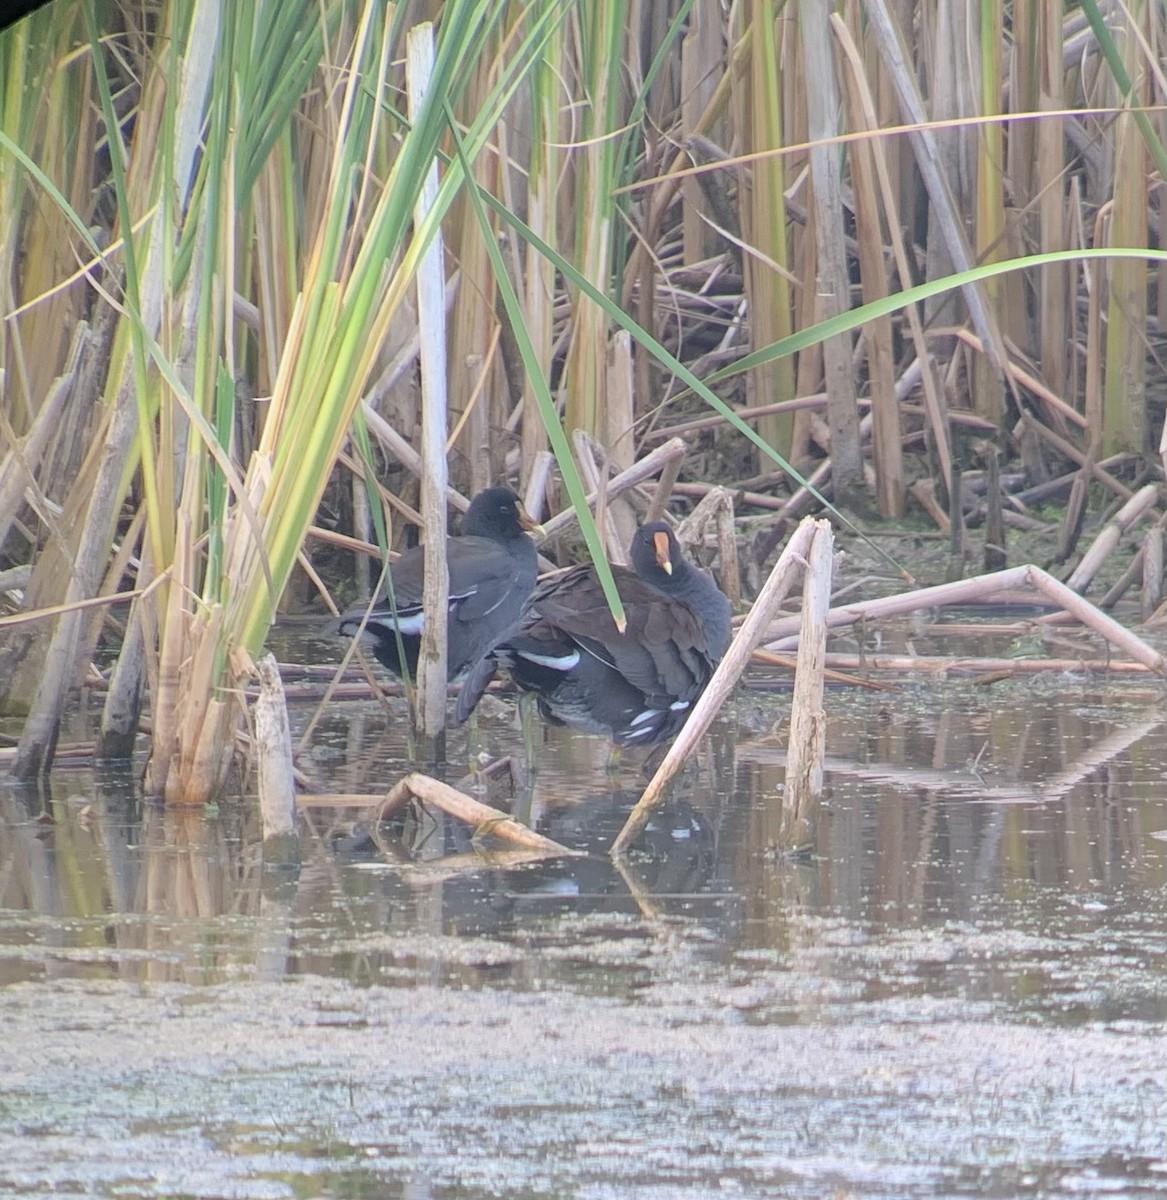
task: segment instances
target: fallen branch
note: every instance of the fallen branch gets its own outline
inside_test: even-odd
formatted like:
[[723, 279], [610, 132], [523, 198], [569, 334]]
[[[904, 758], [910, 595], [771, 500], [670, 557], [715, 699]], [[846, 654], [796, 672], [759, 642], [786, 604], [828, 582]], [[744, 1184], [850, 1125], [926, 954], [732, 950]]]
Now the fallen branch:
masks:
[[1159, 495], [1158, 484], [1147, 484], [1131, 497], [1110, 520], [1092, 543], [1065, 584], [1075, 592], [1084, 593], [1109, 555], [1117, 548], [1123, 535], [1154, 505]]
[[[631, 467], [607, 481], [604, 493], [609, 501], [638, 484], [658, 474], [671, 461], [684, 457], [687, 449], [685, 442], [678, 437], [670, 440], [639, 460]], [[544, 542], [564, 532], [579, 522], [574, 508], [568, 508], [544, 523]], [[589, 507], [594, 506], [598, 498], [598, 492], [593, 492], [586, 497]]]
[[[1161, 677], [1167, 676], [1167, 659], [1119, 623], [1036, 565], [1023, 565], [1004, 571], [911, 591], [897, 595], [832, 608], [827, 615], [828, 627], [835, 628], [856, 622], [904, 614], [922, 608], [984, 600], [1003, 591], [1026, 588], [1039, 593], [1067, 612], [1125, 654]], [[786, 617], [772, 623], [766, 634], [771, 639], [766, 648], [772, 650], [786, 649], [799, 626], [800, 617]]]
[[947, 657], [935, 656], [827, 653], [826, 660], [828, 666], [843, 670], [854, 671], [863, 669], [901, 673], [915, 672], [942, 675], [949, 673], [1023, 675], [1049, 672], [1119, 674], [1148, 674], [1150, 669], [1142, 663], [1113, 659], [1019, 659], [999, 657]]
[[490, 834], [528, 849], [539, 851], [548, 856], [577, 856], [581, 854], [539, 834], [509, 817], [438, 780], [419, 772], [412, 772], [401, 779], [377, 805], [376, 819], [379, 824], [388, 815], [413, 799], [417, 799], [473, 826], [476, 836]]
[[[828, 669], [825, 672], [825, 677], [828, 682], [870, 690], [881, 691], [896, 691], [894, 685], [876, 682], [851, 673]], [[791, 656], [778, 654], [760, 648], [754, 650], [751, 656], [751, 663], [784, 668], [792, 671], [796, 669], [797, 658]], [[861, 666], [867, 664], [860, 662]]]

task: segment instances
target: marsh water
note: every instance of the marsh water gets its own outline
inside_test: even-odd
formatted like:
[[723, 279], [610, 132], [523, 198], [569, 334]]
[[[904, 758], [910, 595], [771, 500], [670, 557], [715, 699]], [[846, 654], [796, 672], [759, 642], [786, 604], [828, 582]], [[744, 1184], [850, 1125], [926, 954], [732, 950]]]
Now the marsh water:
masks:
[[[605, 853], [644, 781], [636, 758], [611, 764], [603, 741], [534, 723], [524, 733], [508, 703], [488, 703], [474, 734], [453, 737], [447, 778], [455, 782], [481, 754], [513, 754], [514, 770], [476, 787], [586, 857], [522, 862], [434, 812], [414, 809], [398, 827], [372, 826], [363, 810], [307, 805], [298, 864], [264, 859], [253, 798], [194, 813], [142, 805], [133, 773], [61, 766], [41, 791], [0, 793], [0, 1194], [131, 1197], [863, 1197], [1167, 1195], [1167, 704], [1152, 681], [1061, 674], [1008, 679], [893, 680], [893, 690], [830, 689], [828, 789], [811, 854], [792, 861], [775, 853], [789, 700], [779, 683], [759, 677], [739, 691], [622, 870]], [[410, 767], [400, 704], [355, 700], [291, 705], [299, 730], [315, 720], [301, 763], [321, 791], [382, 792]], [[95, 715], [85, 705], [74, 717], [79, 737]]]

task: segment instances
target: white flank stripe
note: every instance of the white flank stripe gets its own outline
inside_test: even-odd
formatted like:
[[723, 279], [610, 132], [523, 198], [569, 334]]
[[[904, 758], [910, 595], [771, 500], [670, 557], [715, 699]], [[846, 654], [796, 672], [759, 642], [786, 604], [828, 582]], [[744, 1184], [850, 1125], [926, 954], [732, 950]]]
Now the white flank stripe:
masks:
[[639, 725], [654, 718], [659, 715], [659, 710], [645, 710], [631, 720], [630, 725], [635, 726]]
[[684, 711], [690, 707], [690, 702], [682, 700], [673, 703], [669, 706], [671, 711]]
[[648, 725], [629, 733], [626, 740], [631, 740], [651, 733], [653, 729], [649, 726]]
[[400, 616], [395, 624], [390, 614], [371, 619], [369, 624], [381, 626], [391, 637], [395, 626], [403, 636], [420, 636], [424, 626], [424, 612], [418, 612], [407, 616]]
[[576, 650], [564, 655], [543, 655], [531, 652], [518, 652], [517, 656], [533, 664], [555, 670], [566, 672], [574, 668], [580, 661], [580, 651]]

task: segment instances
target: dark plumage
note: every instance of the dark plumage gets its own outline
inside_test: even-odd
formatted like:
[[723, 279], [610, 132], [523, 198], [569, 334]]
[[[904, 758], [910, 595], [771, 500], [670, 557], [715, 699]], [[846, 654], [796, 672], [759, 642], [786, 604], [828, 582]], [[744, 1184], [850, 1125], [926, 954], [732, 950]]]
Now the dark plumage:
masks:
[[506, 670], [520, 689], [535, 693], [543, 715], [552, 721], [609, 737], [618, 745], [653, 745], [677, 733], [729, 645], [731, 630], [731, 607], [710, 576], [685, 560], [668, 525], [656, 521], [638, 529], [631, 546], [632, 569], [613, 568], [629, 624], [622, 635], [615, 625], [593, 566], [579, 566], [534, 590], [515, 626], [470, 669], [457, 703], [456, 721], [465, 721], [499, 667]]
[[[447, 639], [448, 679], [458, 679], [517, 618], [538, 577], [536, 544], [524, 531], [539, 528], [524, 509], [517, 495], [506, 487], [494, 487], [477, 494], [464, 517], [462, 537], [448, 537], [449, 597]], [[390, 567], [391, 590], [375, 605], [363, 631], [375, 657], [394, 674], [402, 675], [398, 633], [411, 679], [415, 677], [423, 623], [424, 549], [419, 546], [405, 552]], [[356, 636], [368, 606], [346, 610], [335, 623], [335, 631], [345, 636]]]

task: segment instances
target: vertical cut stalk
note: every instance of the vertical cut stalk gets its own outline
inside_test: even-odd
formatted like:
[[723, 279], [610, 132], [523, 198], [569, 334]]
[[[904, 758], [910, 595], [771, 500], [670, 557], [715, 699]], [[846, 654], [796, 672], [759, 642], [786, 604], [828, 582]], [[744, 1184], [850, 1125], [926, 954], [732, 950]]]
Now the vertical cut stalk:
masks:
[[826, 715], [823, 707], [828, 613], [830, 606], [834, 540], [829, 521], [817, 520], [808, 558], [808, 567], [804, 580], [801, 624], [789, 736], [789, 744], [778, 846], [782, 851], [797, 851], [813, 840], [815, 817], [822, 792], [826, 726]]
[[[422, 511], [425, 527], [423, 604], [425, 616], [418, 662], [417, 728], [426, 738], [437, 739], [444, 732], [447, 670], [446, 621], [449, 587], [446, 553], [447, 426], [446, 359], [443, 253], [440, 229], [434, 236], [419, 265], [417, 276], [422, 395]], [[410, 118], [415, 120], [429, 84], [434, 62], [433, 25], [427, 22], [412, 28], [407, 37], [407, 85]], [[436, 159], [431, 161], [414, 209], [416, 225], [423, 225], [437, 198], [438, 176]]]

